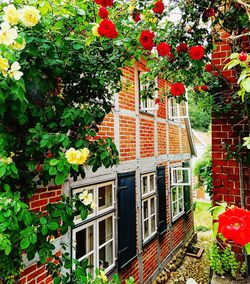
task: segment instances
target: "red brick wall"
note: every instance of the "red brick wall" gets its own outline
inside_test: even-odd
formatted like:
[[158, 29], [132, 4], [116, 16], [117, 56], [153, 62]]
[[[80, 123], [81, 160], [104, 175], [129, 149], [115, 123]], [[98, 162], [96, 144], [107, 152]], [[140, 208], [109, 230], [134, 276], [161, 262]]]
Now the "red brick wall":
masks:
[[146, 245], [144, 246], [143, 251], [143, 257], [142, 255], [143, 261], [143, 283], [154, 273], [158, 265], [157, 252], [157, 239], [155, 238]]
[[160, 123], [160, 121], [157, 125], [158, 139], [158, 155], [162, 155], [166, 154], [166, 145], [167, 147], [166, 138], [166, 124], [164, 123]]
[[134, 160], [136, 159], [136, 123], [135, 119], [127, 116], [120, 116], [120, 123], [119, 121], [120, 129], [120, 159], [121, 161]]
[[[241, 207], [240, 190], [239, 165], [235, 159], [226, 160], [226, 151], [223, 145], [225, 142], [229, 145], [238, 145], [238, 130], [242, 130], [247, 131], [247, 122], [239, 122], [243, 119], [241, 118], [237, 121], [234, 115], [230, 114], [231, 115], [224, 115], [221, 117], [213, 117], [212, 122], [212, 155], [213, 165], [212, 169], [213, 173], [213, 198], [214, 202], [221, 201], [225, 201], [231, 204], [235, 204]], [[226, 59], [230, 55], [231, 51], [228, 38], [229, 34], [225, 33], [221, 34], [222, 42], [217, 44], [217, 48], [212, 57], [213, 63], [218, 70], [222, 70], [227, 61]], [[243, 169], [244, 179], [244, 184], [246, 208], [250, 209], [250, 194], [249, 173], [246, 167]], [[234, 71], [225, 70], [221, 72], [225, 78], [232, 83], [236, 82]]]
[[123, 81], [122, 79], [123, 84], [123, 88], [119, 95], [119, 107], [123, 109], [134, 111], [135, 111], [135, 75], [134, 68], [132, 68], [126, 67], [128, 68], [124, 68], [123, 73]]
[[180, 144], [179, 131], [179, 127], [178, 127], [175, 125], [169, 125], [169, 153], [172, 154], [177, 154], [181, 152]]
[[150, 157], [154, 156], [154, 120], [142, 119], [140, 121], [140, 156], [141, 158]]

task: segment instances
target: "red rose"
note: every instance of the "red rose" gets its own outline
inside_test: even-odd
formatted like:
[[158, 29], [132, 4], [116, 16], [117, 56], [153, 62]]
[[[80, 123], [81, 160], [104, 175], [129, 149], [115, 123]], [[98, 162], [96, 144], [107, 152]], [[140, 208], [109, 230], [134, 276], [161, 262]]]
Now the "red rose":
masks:
[[250, 212], [244, 209], [233, 207], [233, 208], [226, 210], [224, 213], [220, 214], [218, 220], [219, 224], [218, 229], [218, 233], [221, 233], [226, 239], [234, 241], [234, 243], [243, 246], [248, 243], [250, 242]]
[[170, 91], [173, 96], [180, 96], [184, 94], [185, 92], [185, 88], [183, 84], [181, 83], [176, 83], [172, 84]]
[[213, 70], [213, 65], [211, 64], [207, 64], [205, 67], [205, 71], [208, 72], [212, 72]]
[[107, 19], [105, 19], [101, 21], [99, 25], [98, 30], [99, 35], [109, 38], [116, 38], [118, 35], [118, 33], [115, 26], [113, 22]]
[[164, 5], [162, 1], [163, 0], [158, 0], [154, 5], [154, 6], [153, 10], [155, 14], [159, 13], [157, 14], [162, 14], [164, 10]]
[[189, 54], [191, 58], [191, 59], [196, 60], [201, 60], [204, 56], [204, 51], [205, 51], [203, 46], [199, 45], [195, 46], [192, 46], [189, 50]]
[[203, 14], [203, 19], [206, 20], [211, 17], [215, 15], [215, 12], [213, 8], [209, 8], [205, 10]]
[[201, 88], [203, 91], [208, 91], [209, 89], [206, 85], [202, 85]]
[[157, 47], [157, 51], [160, 57], [161, 56], [166, 56], [166, 55], [170, 56], [170, 52], [171, 48], [170, 45], [164, 42], [161, 42]]
[[153, 38], [154, 40], [155, 34], [151, 31], [147, 30], [143, 30], [141, 33], [140, 38], [140, 42], [142, 46], [143, 46], [145, 50], [146, 49], [151, 51], [154, 45]]
[[248, 54], [244, 52], [241, 52], [238, 57], [239, 60], [243, 62], [247, 60], [248, 56]]
[[156, 98], [155, 100], [155, 104], [159, 104], [161, 100], [159, 99], [161, 98]]
[[174, 55], [170, 53], [167, 58], [167, 60], [171, 63], [173, 63], [176, 59]]
[[178, 45], [176, 49], [177, 53], [183, 52], [187, 52], [188, 48], [188, 45], [186, 43], [182, 43]]
[[140, 12], [137, 11], [133, 11], [131, 15], [133, 19], [136, 23], [140, 21], [141, 21], [141, 19]]
[[108, 18], [109, 13], [107, 9], [104, 7], [100, 7], [98, 13], [99, 16], [103, 19]]
[[113, 6], [114, 0], [94, 0], [97, 5], [102, 5], [100, 6], [106, 7], [110, 6], [111, 8], [112, 4]]

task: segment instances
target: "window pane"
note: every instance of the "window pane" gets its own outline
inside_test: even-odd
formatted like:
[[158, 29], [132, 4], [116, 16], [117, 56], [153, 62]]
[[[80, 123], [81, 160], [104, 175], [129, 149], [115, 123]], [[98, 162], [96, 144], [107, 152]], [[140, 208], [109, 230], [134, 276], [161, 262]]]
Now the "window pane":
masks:
[[173, 202], [177, 200], [177, 191], [175, 187], [173, 187], [172, 190], [172, 198]]
[[178, 182], [182, 182], [183, 180], [183, 174], [182, 170], [178, 170], [176, 171], [177, 173], [177, 180]]
[[145, 220], [144, 223], [144, 238], [147, 238], [149, 235], [149, 224], [148, 220]]
[[152, 218], [151, 216], [151, 233], [154, 233], [156, 230], [156, 222], [155, 218], [156, 220], [156, 216], [155, 214]]
[[150, 200], [151, 208], [151, 214], [152, 216], [155, 212], [155, 198], [153, 198]]
[[183, 199], [180, 199], [179, 202], [179, 212], [182, 212], [184, 208], [183, 205]]
[[148, 200], [147, 200], [143, 202], [143, 213], [144, 213], [143, 217], [144, 219], [148, 218]]
[[150, 175], [150, 191], [154, 191], [155, 189], [155, 180], [154, 175]]
[[174, 202], [173, 205], [173, 216], [177, 215], [178, 213], [177, 202]]
[[142, 188], [143, 194], [146, 194], [148, 192], [147, 185], [148, 184], [147, 181], [147, 176], [143, 176], [143, 181], [142, 179], [143, 186], [142, 184], [143, 190]]
[[82, 257], [87, 254], [93, 250], [93, 226], [91, 226], [89, 227], [84, 229], [76, 233], [76, 258], [78, 259]]
[[99, 246], [105, 243], [113, 238], [113, 230], [112, 217], [110, 217], [100, 222], [99, 223]]
[[113, 241], [112, 241], [105, 246], [100, 249], [99, 250], [99, 267], [102, 268], [106, 269], [107, 268], [113, 264]]
[[183, 197], [183, 190], [182, 186], [179, 186], [178, 189], [178, 197], [179, 199]]
[[112, 184], [101, 187], [98, 188], [98, 207], [99, 211], [107, 208], [112, 206], [113, 205], [112, 203], [113, 197]]
[[87, 271], [91, 273], [93, 275], [95, 267], [94, 266], [94, 254], [92, 254], [86, 257], [87, 260], [88, 258], [88, 265], [89, 265], [93, 266], [89, 268], [88, 269]]

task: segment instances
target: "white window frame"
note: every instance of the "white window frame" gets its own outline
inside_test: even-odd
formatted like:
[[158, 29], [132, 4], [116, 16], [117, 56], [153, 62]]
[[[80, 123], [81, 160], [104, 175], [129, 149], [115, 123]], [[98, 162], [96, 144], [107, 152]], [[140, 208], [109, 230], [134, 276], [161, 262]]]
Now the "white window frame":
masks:
[[[191, 170], [190, 168], [178, 167], [171, 167], [171, 186], [177, 186], [181, 185], [184, 186], [191, 185]], [[184, 178], [184, 174], [185, 170], [188, 174], [188, 182], [184, 182], [183, 180]], [[182, 178], [180, 180], [178, 173], [181, 172], [181, 174]]]
[[[138, 71], [139, 90], [139, 104], [140, 102], [139, 108], [141, 112], [143, 112], [154, 115], [155, 113], [155, 111], [157, 111], [159, 107], [159, 104], [155, 104], [155, 100], [158, 96], [158, 92], [157, 90], [154, 92], [154, 96], [153, 99], [151, 99], [147, 98], [146, 100], [142, 100], [140, 95], [142, 88], [142, 86], [140, 78], [143, 74], [148, 73], [146, 72]], [[158, 89], [158, 79], [156, 76], [155, 81], [155, 85], [156, 89]]]
[[[142, 226], [143, 244], [144, 244], [149, 240], [153, 238], [157, 233], [157, 207], [156, 200], [157, 202], [156, 191], [156, 176], [155, 172], [151, 172], [146, 174], [141, 175], [141, 187], [142, 215]], [[148, 221], [148, 230], [149, 232], [148, 237], [145, 237], [144, 230], [144, 223], [147, 219]], [[147, 176], [147, 192], [143, 194], [143, 178]], [[153, 176], [154, 182], [153, 187], [154, 185], [154, 190], [150, 192], [150, 176]], [[144, 216], [144, 205], [147, 201], [148, 205], [147, 217]], [[156, 230], [152, 231], [152, 219], [154, 216], [155, 224], [155, 229]], [[154, 213], [151, 212], [151, 200], [153, 200], [154, 204]]]
[[[176, 165], [172, 165], [170, 169], [171, 179], [170, 187], [171, 197], [171, 202], [172, 220], [173, 222], [183, 215], [185, 211], [184, 188], [184, 186], [190, 186], [191, 184], [191, 168], [187, 167], [183, 167], [182, 168], [180, 164]], [[186, 170], [188, 174], [188, 182], [184, 182], [184, 176]], [[174, 215], [174, 205], [175, 201], [177, 204], [177, 213], [178, 214]], [[174, 202], [173, 197], [173, 191], [174, 187], [176, 190], [176, 199]], [[181, 211], [179, 209], [180, 202], [182, 199], [182, 203], [183, 207]], [[181, 188], [182, 196], [182, 198], [179, 197], [179, 188]], [[179, 176], [178, 173], [182, 173]], [[178, 177], [181, 176], [181, 178]]]
[[[72, 241], [73, 247], [72, 254], [73, 258], [76, 258], [76, 233], [93, 225], [93, 267], [99, 267], [99, 249], [105, 246], [109, 243], [113, 243], [113, 247], [112, 252], [113, 263], [108, 266], [105, 270], [105, 274], [112, 270], [115, 266], [116, 257], [115, 252], [115, 248], [116, 244], [115, 239], [115, 201], [114, 197], [115, 191], [115, 185], [113, 181], [106, 182], [97, 184], [83, 187], [74, 189], [72, 194], [79, 194], [86, 190], [93, 190], [93, 199], [96, 205], [91, 214], [89, 214], [86, 220], [81, 220], [80, 216], [77, 216], [74, 221], [78, 227], [72, 230]], [[99, 223], [104, 220], [109, 218], [112, 217], [112, 239], [108, 241], [101, 245], [99, 245]], [[98, 208], [99, 204], [98, 195], [98, 189], [102, 187], [108, 185], [112, 185], [112, 196], [111, 205], [107, 208], [100, 210]], [[85, 258], [92, 254], [92, 251], [78, 259], [80, 261]]]
[[[169, 119], [174, 120], [184, 119], [189, 117], [188, 110], [188, 102], [186, 101], [182, 101], [181, 103], [177, 103], [175, 98], [169, 98], [168, 101], [168, 115]], [[185, 115], [181, 115], [181, 110], [182, 106], [185, 110]], [[187, 101], [188, 98], [187, 95], [187, 91], [185, 95]], [[174, 114], [173, 116], [173, 110], [175, 110], [174, 113], [176, 113], [176, 117]]]
[[[171, 186], [171, 199], [172, 215], [172, 220], [173, 222], [179, 218], [179, 217], [183, 215], [185, 211], [184, 196], [184, 186], [180, 185], [178, 186]], [[177, 196], [175, 201], [174, 201], [173, 200], [173, 193], [172, 195], [173, 189], [176, 189], [176, 196]], [[174, 204], [176, 201], [177, 205], [177, 213], [178, 214], [174, 215]], [[181, 211], [179, 209], [180, 202], [182, 199], [182, 203], [183, 207]], [[181, 188], [182, 193], [182, 197], [183, 198], [179, 197], [179, 188]]]

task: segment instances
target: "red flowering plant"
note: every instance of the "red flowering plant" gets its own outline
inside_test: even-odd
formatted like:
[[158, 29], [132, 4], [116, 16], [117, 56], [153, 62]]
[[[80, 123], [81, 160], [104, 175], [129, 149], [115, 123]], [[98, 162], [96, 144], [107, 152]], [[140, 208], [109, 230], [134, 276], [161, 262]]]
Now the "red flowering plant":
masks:
[[250, 254], [250, 211], [245, 209], [234, 206], [228, 207], [225, 203], [215, 207], [211, 209], [213, 213], [214, 221], [214, 236], [219, 236], [223, 237], [222, 240], [231, 241], [235, 244], [239, 245], [245, 248], [247, 254]]

